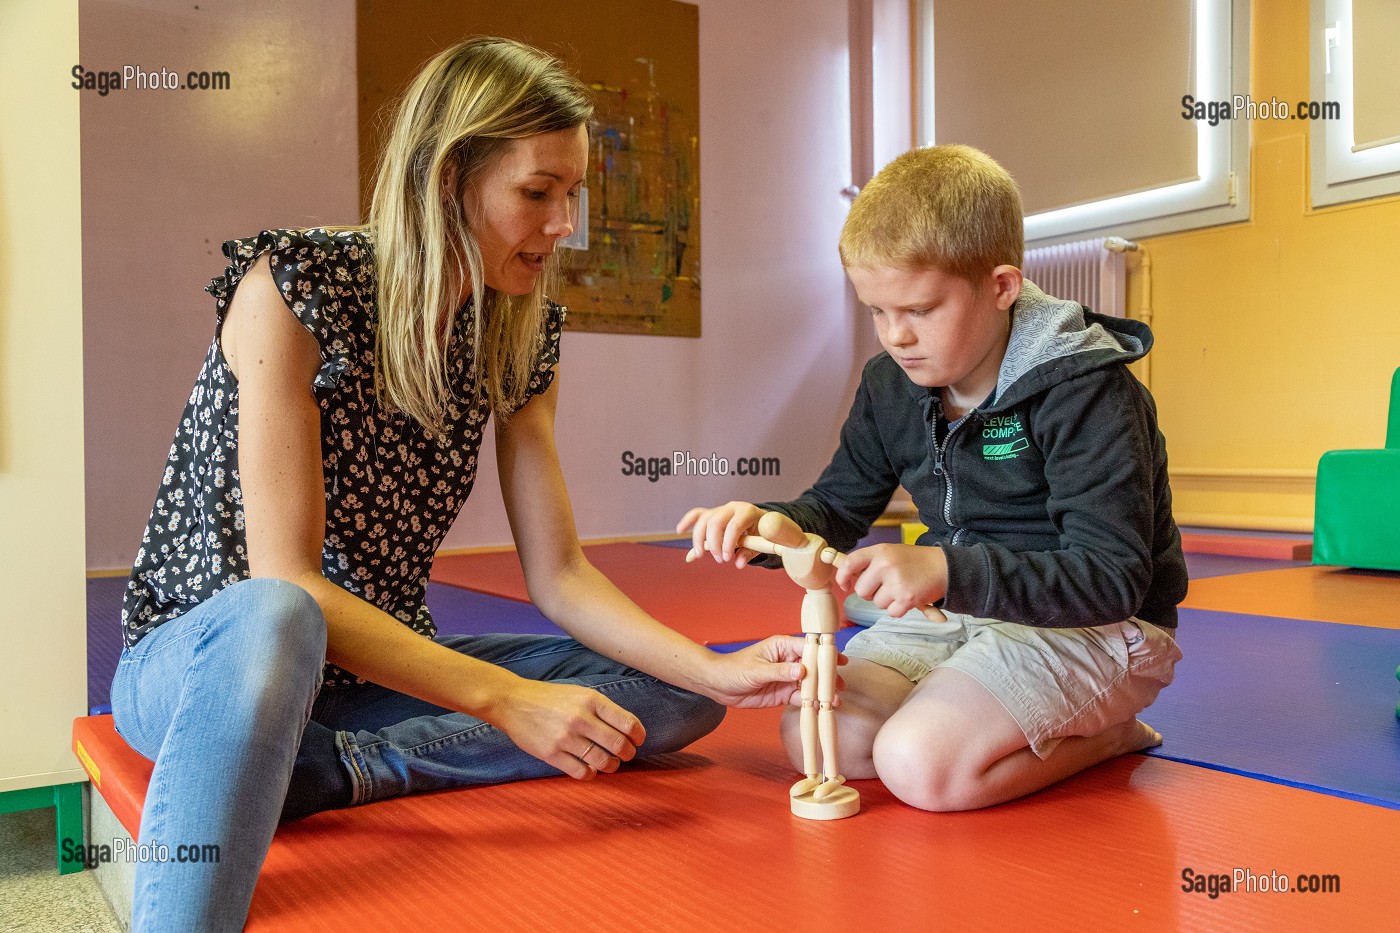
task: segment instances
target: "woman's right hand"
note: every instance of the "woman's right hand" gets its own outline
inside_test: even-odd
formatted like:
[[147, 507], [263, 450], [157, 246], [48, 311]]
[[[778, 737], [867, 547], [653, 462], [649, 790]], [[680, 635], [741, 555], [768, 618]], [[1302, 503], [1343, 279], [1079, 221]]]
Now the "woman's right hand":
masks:
[[522, 678], [506, 692], [488, 716], [519, 748], [576, 779], [590, 780], [599, 772], [612, 773], [622, 764], [636, 756], [637, 747], [645, 740], [645, 729], [637, 717], [596, 691], [583, 686], [535, 681]]
[[709, 508], [696, 508], [689, 510], [677, 525], [677, 534], [691, 532], [693, 548], [697, 554], [710, 553], [718, 563], [734, 561], [736, 567], [743, 568], [758, 552], [740, 546], [743, 536], [757, 534], [757, 523], [765, 512], [749, 502], [732, 501], [721, 506]]

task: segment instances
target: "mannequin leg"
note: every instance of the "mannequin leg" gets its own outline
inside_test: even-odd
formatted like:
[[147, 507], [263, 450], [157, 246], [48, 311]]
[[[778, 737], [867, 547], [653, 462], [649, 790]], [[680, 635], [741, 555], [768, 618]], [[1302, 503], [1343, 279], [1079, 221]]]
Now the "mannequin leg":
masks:
[[818, 725], [822, 757], [824, 781], [813, 791], [813, 798], [819, 800], [828, 796], [844, 783], [845, 777], [840, 773], [836, 724], [834, 709], [837, 654], [833, 635], [822, 634], [819, 641], [817, 668], [818, 674]]
[[800, 728], [802, 745], [804, 778], [793, 785], [789, 793], [794, 797], [809, 793], [822, 782], [818, 756], [819, 745], [818, 698], [819, 643], [817, 635], [808, 633], [806, 637], [803, 656], [804, 675], [801, 687], [802, 706], [800, 714]]

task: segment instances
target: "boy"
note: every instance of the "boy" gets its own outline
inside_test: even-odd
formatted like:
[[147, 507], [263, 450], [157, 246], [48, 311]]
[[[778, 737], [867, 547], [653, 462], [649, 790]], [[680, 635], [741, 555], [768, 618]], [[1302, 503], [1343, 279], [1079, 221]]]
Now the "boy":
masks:
[[[880, 778], [904, 802], [928, 810], [968, 810], [1018, 798], [1117, 755], [1159, 744], [1162, 737], [1135, 718], [1171, 680], [1180, 652], [1175, 644], [1176, 606], [1186, 593], [1186, 573], [1168, 485], [1165, 448], [1151, 396], [1124, 365], [1149, 351], [1153, 337], [1141, 322], [1103, 317], [1046, 294], [1022, 278], [1023, 222], [1019, 192], [1009, 174], [984, 153], [959, 145], [906, 152], [879, 173], [855, 200], [839, 241], [842, 262], [886, 350], [868, 363], [833, 460], [814, 486], [793, 502], [694, 509], [678, 524], [700, 550], [741, 567], [760, 558], [736, 544], [766, 509], [779, 510], [844, 552], [864, 534], [902, 483], [930, 529], [915, 546], [883, 544], [854, 551], [836, 578], [888, 614], [848, 643], [840, 717], [841, 765], [848, 778]], [[801, 763], [796, 713], [786, 711], [782, 737], [795, 764]]]

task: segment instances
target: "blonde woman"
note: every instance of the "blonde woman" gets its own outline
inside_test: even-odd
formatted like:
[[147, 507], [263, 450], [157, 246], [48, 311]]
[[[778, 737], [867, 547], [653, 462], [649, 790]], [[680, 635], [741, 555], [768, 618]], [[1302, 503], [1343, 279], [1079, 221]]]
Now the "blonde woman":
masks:
[[[129, 585], [123, 613], [125, 647], [112, 692], [116, 727], [133, 747], [156, 762], [140, 830], [143, 844], [220, 846], [218, 864], [143, 864], [137, 869], [134, 930], [241, 930], [261, 863], [279, 819], [420, 791], [561, 773], [587, 780], [635, 757], [677, 750], [715, 728], [726, 705], [775, 705], [788, 701], [801, 674], [799, 641], [778, 637], [729, 657], [710, 652], [648, 617], [589, 564], [579, 546], [553, 440], [562, 310], [543, 296], [556, 244], [572, 231], [575, 199], [584, 178], [591, 104], [582, 85], [545, 54], [505, 39], [472, 39], [434, 57], [405, 93], [383, 157], [368, 225], [350, 230], [271, 231], [225, 244], [230, 269], [209, 287], [217, 302], [216, 335], [185, 412]], [[531, 636], [438, 636], [422, 601], [433, 555], [473, 484], [478, 445], [493, 418], [503, 496], [533, 602], [574, 638]]]

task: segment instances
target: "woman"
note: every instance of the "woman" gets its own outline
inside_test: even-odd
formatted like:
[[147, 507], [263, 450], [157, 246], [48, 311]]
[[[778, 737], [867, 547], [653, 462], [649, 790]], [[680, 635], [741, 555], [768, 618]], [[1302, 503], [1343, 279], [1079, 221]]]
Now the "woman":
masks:
[[[578, 544], [553, 440], [562, 309], [544, 299], [543, 283], [558, 241], [568, 235], [585, 170], [590, 106], [584, 87], [544, 53], [503, 39], [473, 39], [437, 55], [414, 81], [401, 102], [379, 171], [369, 223], [364, 229], [265, 232], [224, 246], [232, 265], [210, 288], [218, 308], [216, 335], [183, 418], [129, 586], [123, 614], [126, 645], [112, 690], [116, 726], [132, 746], [156, 762], [141, 826], [142, 843], [220, 845], [218, 865], [139, 865], [133, 930], [240, 929], [277, 820], [416, 791], [556, 774], [588, 779], [634, 757], [679, 749], [715, 728], [726, 705], [774, 705], [788, 700], [800, 675], [800, 641], [778, 637], [730, 657], [711, 653], [648, 617], [589, 565]], [[488, 418], [494, 416], [501, 487], [531, 597], [542, 612], [578, 639], [526, 636], [438, 636], [422, 601], [432, 557], [473, 483], [477, 450]]]

